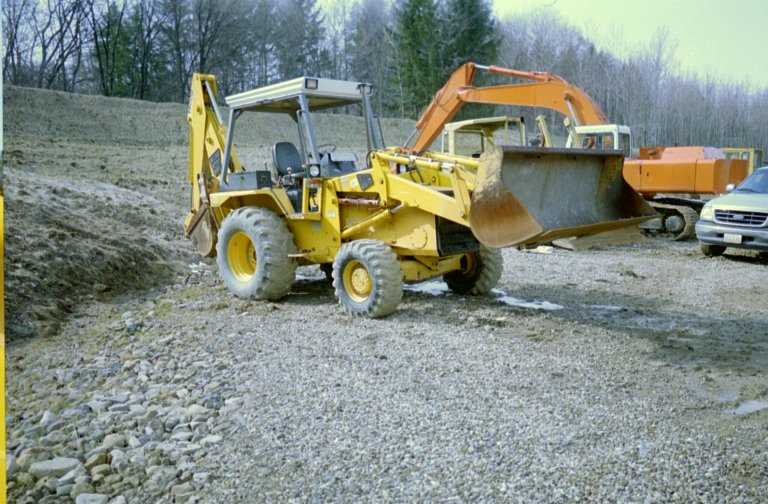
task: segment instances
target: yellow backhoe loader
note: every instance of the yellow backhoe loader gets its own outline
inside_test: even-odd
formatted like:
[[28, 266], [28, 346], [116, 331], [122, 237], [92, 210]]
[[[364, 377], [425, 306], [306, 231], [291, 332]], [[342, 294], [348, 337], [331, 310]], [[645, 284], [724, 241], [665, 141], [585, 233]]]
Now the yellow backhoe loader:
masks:
[[[379, 123], [371, 107], [371, 85], [306, 76], [227, 97], [228, 113], [226, 123], [216, 99], [216, 80], [212, 75], [194, 74], [188, 114], [190, 206], [184, 228], [202, 256], [216, 256], [221, 279], [235, 296], [277, 300], [289, 293], [297, 265], [319, 264], [332, 279], [336, 295], [344, 310], [354, 315], [381, 317], [394, 311], [402, 298], [402, 283], [442, 276], [453, 292], [484, 295], [496, 285], [503, 268], [499, 247], [536, 244], [559, 237], [586, 235], [635, 224], [654, 215], [646, 203], [625, 183], [621, 175], [622, 155], [604, 152], [513, 147], [488, 150], [478, 159], [405, 147], [386, 148]], [[288, 114], [296, 123], [296, 143], [285, 140], [272, 146], [272, 170], [243, 166], [232, 141], [238, 117], [247, 112]], [[368, 141], [365, 159], [316, 142], [314, 111], [360, 105]]]

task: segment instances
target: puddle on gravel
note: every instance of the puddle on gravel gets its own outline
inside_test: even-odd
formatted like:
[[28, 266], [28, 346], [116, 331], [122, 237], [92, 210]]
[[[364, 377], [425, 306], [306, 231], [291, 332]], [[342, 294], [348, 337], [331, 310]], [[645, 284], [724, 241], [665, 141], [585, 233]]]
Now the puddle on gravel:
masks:
[[407, 291], [437, 296], [445, 295], [450, 293], [449, 289], [446, 283], [441, 281], [427, 281], [416, 284], [404, 284], [403, 289]]
[[502, 303], [511, 306], [530, 309], [550, 311], [555, 311], [565, 308], [561, 305], [547, 301], [536, 300], [528, 301], [511, 296], [498, 289], [494, 289], [492, 292], [497, 295], [497, 300]]
[[[520, 308], [549, 311], [560, 310], [564, 308], [562, 305], [543, 300], [525, 300], [511, 296], [501, 289], [494, 289], [490, 292], [495, 295], [497, 301], [506, 305]], [[411, 292], [426, 294], [434, 296], [450, 295], [451, 293], [446, 283], [442, 281], [437, 281], [433, 280], [414, 284], [408, 284], [404, 285], [404, 290]]]
[[768, 408], [768, 401], [756, 400], [749, 400], [741, 402], [736, 408], [726, 409], [725, 412], [734, 415], [739, 416], [743, 416], [763, 410]]
[[623, 306], [613, 305], [605, 305], [598, 304], [594, 305], [588, 305], [588, 307], [594, 310], [603, 311], [614, 312], [623, 311], [627, 309]]
[[717, 393], [717, 401], [721, 403], [732, 403], [738, 399], [738, 394], [736, 391], [728, 390], [724, 390]]
[[615, 322], [617, 321], [626, 328], [649, 330], [658, 333], [670, 333], [682, 332], [689, 335], [699, 337], [707, 335], [707, 328], [697, 327], [696, 321], [689, 319], [675, 317], [653, 316], [635, 312], [623, 306], [602, 304], [594, 305], [582, 305], [591, 311], [598, 318]]

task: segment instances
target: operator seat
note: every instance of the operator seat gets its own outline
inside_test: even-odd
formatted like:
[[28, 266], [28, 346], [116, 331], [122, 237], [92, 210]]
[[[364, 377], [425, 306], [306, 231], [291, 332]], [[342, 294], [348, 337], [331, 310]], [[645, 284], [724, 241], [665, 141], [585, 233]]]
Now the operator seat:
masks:
[[[290, 142], [278, 142], [273, 145], [272, 151], [273, 163], [279, 177], [288, 176], [290, 168], [290, 173], [296, 177], [303, 177], [301, 158], [296, 146]], [[302, 202], [303, 192], [301, 188], [301, 182], [294, 177], [291, 185], [285, 186], [286, 194], [293, 207], [295, 212], [299, 212], [302, 207]]]
[[294, 175], [301, 175], [302, 166], [301, 159], [299, 152], [295, 145], [290, 142], [278, 142], [273, 145], [272, 152], [273, 163], [277, 172], [281, 176], [289, 175], [289, 170]]

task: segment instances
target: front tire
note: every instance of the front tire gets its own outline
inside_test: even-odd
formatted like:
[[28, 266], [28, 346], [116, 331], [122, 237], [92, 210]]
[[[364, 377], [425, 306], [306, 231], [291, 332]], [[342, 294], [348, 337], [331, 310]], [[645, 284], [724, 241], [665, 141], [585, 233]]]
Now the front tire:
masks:
[[376, 240], [362, 239], [353, 241], [342, 246], [333, 262], [333, 284], [338, 301], [345, 311], [352, 315], [374, 318], [383, 317], [395, 311], [402, 298], [402, 273], [396, 255], [388, 245]]
[[443, 279], [451, 290], [458, 294], [482, 295], [487, 294], [497, 285], [503, 271], [503, 257], [500, 249], [492, 249], [481, 245], [478, 252], [467, 254], [462, 260], [462, 269], [444, 274]]
[[292, 234], [283, 220], [270, 210], [256, 207], [243, 207], [232, 212], [225, 218], [218, 233], [217, 250], [217, 262], [221, 278], [229, 290], [238, 297], [272, 300], [280, 299], [288, 293], [295, 278], [296, 263], [290, 256], [295, 250]]
[[701, 250], [704, 255], [708, 257], [714, 257], [721, 256], [726, 250], [726, 246], [717, 245], [713, 245], [701, 243]]

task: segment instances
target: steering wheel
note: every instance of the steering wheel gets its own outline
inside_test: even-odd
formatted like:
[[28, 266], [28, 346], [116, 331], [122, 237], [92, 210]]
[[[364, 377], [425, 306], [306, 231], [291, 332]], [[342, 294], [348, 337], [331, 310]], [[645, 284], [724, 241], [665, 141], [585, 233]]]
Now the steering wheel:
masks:
[[317, 146], [317, 150], [320, 152], [329, 153], [331, 153], [335, 151], [337, 147], [335, 144], [331, 143], [325, 143], [327, 144], [322, 144]]

